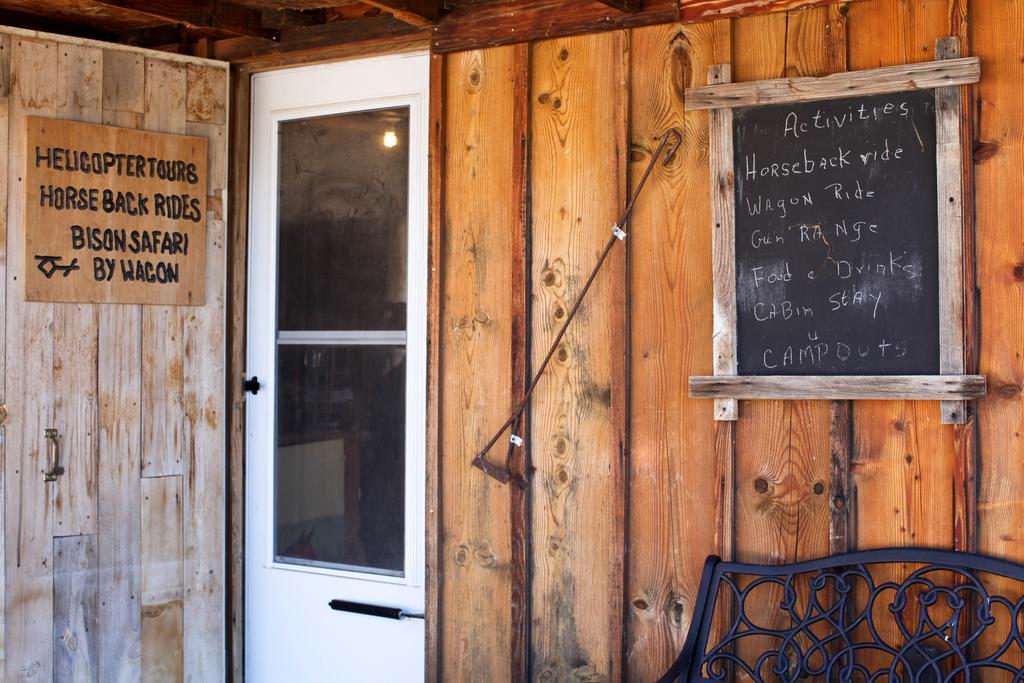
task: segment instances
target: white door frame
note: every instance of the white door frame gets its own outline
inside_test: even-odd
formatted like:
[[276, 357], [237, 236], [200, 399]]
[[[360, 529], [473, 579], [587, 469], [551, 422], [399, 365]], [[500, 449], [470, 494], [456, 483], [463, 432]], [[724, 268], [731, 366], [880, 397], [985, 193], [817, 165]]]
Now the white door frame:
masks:
[[[247, 395], [246, 409], [245, 590], [247, 653], [250, 645], [249, 609], [261, 591], [267, 591], [266, 575], [330, 576], [331, 598], [398, 607], [407, 612], [423, 613], [425, 561], [425, 481], [427, 372], [428, 136], [429, 56], [425, 51], [259, 73], [252, 77], [249, 236], [247, 312], [247, 376], [257, 375], [261, 386], [257, 395]], [[410, 107], [409, 132], [408, 318], [406, 329], [406, 488], [404, 577], [275, 562], [273, 554], [273, 474], [275, 437], [276, 341], [295, 342], [287, 332], [275, 340], [277, 300], [277, 126], [282, 121], [396, 106]]]

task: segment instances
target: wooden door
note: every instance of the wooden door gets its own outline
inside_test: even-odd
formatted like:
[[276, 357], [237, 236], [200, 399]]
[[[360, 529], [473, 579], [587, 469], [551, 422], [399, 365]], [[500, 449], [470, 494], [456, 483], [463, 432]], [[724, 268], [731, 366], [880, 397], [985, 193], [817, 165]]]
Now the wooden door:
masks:
[[251, 681], [327, 681], [420, 680], [424, 674], [424, 490], [425, 486], [427, 125], [428, 56], [420, 53], [371, 58], [258, 74], [253, 80], [250, 240], [247, 321], [247, 372], [259, 378], [259, 391], [246, 398], [246, 678]]
[[[4, 345], [0, 358], [6, 416], [3, 426], [4, 608], [3, 648], [5, 680], [221, 680], [224, 675], [224, 233], [227, 69], [223, 64], [72, 39], [14, 31], [0, 34], [0, 147], [6, 151], [5, 178], [0, 179], [0, 206], [7, 205], [6, 220], [0, 226]], [[160, 132], [197, 134], [208, 139], [206, 304], [201, 307], [30, 303], [24, 297], [24, 118], [32, 114]], [[43, 481], [47, 447], [46, 430], [55, 430], [65, 474], [51, 482]]]

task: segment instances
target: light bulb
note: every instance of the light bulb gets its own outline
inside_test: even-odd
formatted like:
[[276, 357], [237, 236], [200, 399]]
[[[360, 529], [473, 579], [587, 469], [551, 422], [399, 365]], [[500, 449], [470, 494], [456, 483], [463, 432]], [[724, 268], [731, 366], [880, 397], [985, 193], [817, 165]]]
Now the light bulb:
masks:
[[398, 144], [398, 140], [396, 132], [391, 130], [384, 132], [383, 141], [383, 145], [388, 148], [394, 147]]

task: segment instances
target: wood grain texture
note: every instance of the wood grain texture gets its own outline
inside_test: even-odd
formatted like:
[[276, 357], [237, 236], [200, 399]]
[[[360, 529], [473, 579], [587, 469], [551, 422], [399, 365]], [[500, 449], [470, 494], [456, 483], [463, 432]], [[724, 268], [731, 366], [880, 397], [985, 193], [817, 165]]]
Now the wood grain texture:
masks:
[[[101, 307], [99, 313], [99, 363], [97, 371], [99, 402], [99, 456], [98, 471], [99, 595], [98, 671], [100, 680], [135, 681], [141, 678], [141, 488], [140, 479], [141, 423], [141, 305], [112, 305]], [[107, 94], [138, 91], [138, 99], [144, 102], [145, 59], [141, 56], [107, 49], [104, 53], [103, 104], [103, 124], [135, 128], [141, 126], [142, 112], [128, 108], [136, 104], [121, 95]], [[129, 55], [131, 59], [108, 59], [112, 54]], [[107, 101], [124, 109], [106, 108]]]
[[805, 399], [926, 400], [953, 400], [982, 398], [986, 392], [986, 379], [984, 375], [942, 375], [818, 376], [803, 375], [799, 376], [740, 376], [736, 377], [702, 376], [690, 376], [690, 396], [702, 398], [732, 397], [742, 399]]
[[[733, 119], [731, 109], [715, 109], [708, 114], [709, 160], [711, 183], [713, 322], [712, 334], [713, 356], [713, 368], [715, 376], [732, 376], [737, 374], [737, 335], [735, 233], [735, 182], [733, 152]], [[714, 416], [716, 420], [735, 421], [738, 417], [738, 403], [734, 398], [717, 399], [714, 404]], [[709, 83], [727, 83], [731, 81], [731, 69], [729, 63], [709, 66], [707, 79]]]
[[[542, 680], [619, 680], [622, 676], [623, 578], [626, 423], [625, 418], [626, 290], [624, 249], [613, 250], [534, 395], [530, 428], [531, 457], [535, 466], [532, 517], [534, 554], [532, 675]], [[611, 33], [538, 42], [533, 46], [531, 103], [532, 271], [535, 298], [532, 315], [533, 363], [537, 365], [602, 248], [623, 204], [626, 185], [626, 144], [629, 43], [627, 33]], [[595, 557], [601, 558], [601, 571], [593, 571]]]
[[[510, 680], [512, 655], [511, 594], [511, 529], [507, 488], [470, 466], [470, 460], [511, 409], [508, 381], [512, 377], [511, 338], [512, 235], [508, 226], [515, 224], [518, 209], [513, 194], [513, 158], [518, 147], [513, 120], [515, 49], [503, 48], [447, 56], [445, 116], [445, 185], [443, 199], [443, 260], [440, 400], [442, 407], [440, 452], [442, 527], [440, 555], [443, 575], [440, 604], [442, 653], [441, 680]], [[458, 614], [488, 614], [484, 629], [473, 619], [446, 618]]]
[[[510, 381], [512, 404], [519, 405], [524, 397], [530, 374], [530, 281], [528, 273], [530, 260], [529, 176], [530, 47], [520, 43], [514, 47], [513, 80], [513, 138], [517, 145], [514, 151], [512, 196], [516, 206], [516, 221], [510, 226], [511, 242], [509, 255], [512, 261], [510, 293], [511, 327], [511, 353], [512, 363]], [[511, 625], [512, 631], [511, 671], [513, 680], [526, 680], [529, 674], [531, 600], [530, 494], [527, 486], [517, 485], [515, 478], [509, 489], [509, 512], [511, 525], [512, 599]], [[509, 468], [520, 481], [528, 481], [530, 473], [530, 443], [516, 448], [511, 443], [506, 447], [509, 451]], [[525, 433], [529, 423], [529, 411], [513, 427], [517, 434]]]
[[181, 475], [141, 479], [141, 513], [142, 535], [141, 558], [142, 571], [141, 668], [143, 680], [179, 681], [184, 679], [182, 606], [184, 590], [182, 571], [183, 564], [183, 486]]
[[653, 681], [668, 668], [681, 646], [691, 621], [704, 558], [719, 551], [716, 535], [708, 532], [720, 523], [719, 489], [700, 474], [715, 471], [717, 461], [710, 404], [688, 398], [685, 383], [688, 373], [705, 371], [712, 366], [710, 335], [712, 315], [703, 298], [694, 295], [705, 290], [711, 276], [711, 233], [704, 218], [709, 212], [707, 138], [707, 113], [683, 113], [683, 89], [703, 79], [709, 64], [729, 58], [728, 23], [680, 26], [675, 23], [630, 31], [631, 174], [634, 184], [649, 162], [651, 152], [667, 128], [679, 127], [686, 141], [671, 164], [656, 169], [631, 219], [630, 253], [631, 363], [630, 383], [629, 542], [626, 601], [627, 681]]
[[[184, 401], [183, 344], [184, 313], [177, 306], [147, 306], [142, 309], [142, 338], [143, 352], [142, 375], [142, 476], [162, 476], [182, 473], [184, 448], [188, 440]], [[146, 110], [142, 121], [146, 130], [182, 134], [186, 132], [186, 65], [147, 58], [145, 88]]]
[[[60, 389], [54, 392], [54, 411], [61, 449], [61, 464], [66, 471], [54, 484], [54, 535], [95, 534], [97, 529], [98, 384], [97, 375], [98, 353], [98, 310], [94, 305], [76, 304], [55, 304], [53, 383]], [[94, 123], [102, 122], [102, 84], [103, 52], [98, 48], [59, 43], [57, 76], [58, 99], [57, 116], [64, 119]]]
[[105, 351], [100, 355], [98, 368], [99, 388], [98, 532], [100, 537], [98, 552], [100, 602], [98, 614], [98, 671], [100, 680], [123, 681], [139, 680], [141, 649], [140, 633], [141, 549], [140, 484], [141, 408], [140, 362], [141, 358], [141, 309], [134, 305], [105, 306], [100, 312], [99, 329], [100, 347]]
[[[5, 562], [4, 593], [6, 635], [3, 643], [5, 680], [75, 680], [132, 681], [141, 679], [142, 527], [140, 476], [141, 472], [143, 340], [141, 307], [25, 303], [22, 284], [24, 271], [23, 178], [16, 170], [23, 164], [24, 116], [39, 115], [135, 128], [185, 131], [184, 77], [181, 81], [179, 115], [164, 109], [177, 99], [166, 75], [183, 70], [185, 62], [173, 57], [147, 89], [139, 55], [124, 60], [125, 51], [74, 40], [31, 39], [16, 32], [0, 36], [0, 45], [11, 53], [10, 97], [0, 97], [0, 146], [11, 149], [0, 191], [11, 238], [3, 252], [5, 316], [4, 363], [16, 369], [5, 375], [3, 400], [10, 414], [3, 426], [6, 454], [4, 472]], [[190, 599], [181, 589], [176, 618], [165, 619], [157, 641], [184, 637], [185, 622], [204, 644], [195, 651], [194, 680], [222, 678], [223, 575], [223, 472], [220, 464], [224, 438], [218, 409], [207, 409], [223, 402], [223, 307], [219, 300], [182, 336], [183, 344], [202, 338], [194, 353], [207, 360], [178, 370], [204, 410], [200, 412], [182, 399], [188, 418], [215, 427], [187, 428], [193, 452], [202, 452], [205, 469], [193, 468], [198, 512], [188, 519], [208, 561], [195, 563], [207, 583], [188, 586], [204, 603], [188, 622], [181, 601]], [[55, 484], [43, 484], [43, 428], [58, 429], [65, 473]], [[184, 548], [173, 565], [161, 564], [148, 570], [183, 572]], [[199, 131], [223, 150], [223, 125], [215, 132]], [[149, 357], [154, 371], [166, 370], [171, 363]], [[224, 278], [222, 263], [207, 274], [214, 281]], [[143, 112], [132, 96], [149, 91]], [[156, 452], [167, 438], [148, 434]], [[223, 192], [210, 207], [222, 213]], [[223, 233], [213, 236], [222, 250]]]
[[98, 680], [98, 607], [97, 535], [58, 537], [54, 538], [54, 618], [53, 622], [54, 680], [82, 683]]
[[647, 0], [638, 11], [626, 14], [611, 8], [599, 0], [584, 0], [580, 2], [568, 3], [558, 0], [536, 0], [522, 2], [506, 1], [478, 4], [461, 4], [446, 16], [431, 36], [431, 49], [436, 52], [448, 52], [570, 36], [593, 32], [671, 22], [677, 20], [677, 3], [672, 0]]
[[977, 58], [962, 58], [918, 64], [910, 64], [853, 71], [826, 76], [783, 78], [707, 86], [687, 93], [687, 110], [745, 107], [786, 103], [816, 101], [861, 95], [869, 95], [963, 85], [977, 82], [980, 77], [980, 63]]
[[9, 414], [6, 422], [5, 513], [6, 608], [5, 613], [5, 680], [14, 681], [35, 677], [42, 681], [52, 679], [53, 561], [53, 527], [52, 488], [43, 483], [44, 458], [43, 429], [53, 427], [52, 397], [54, 304], [24, 302], [23, 274], [24, 263], [23, 188], [20, 179], [24, 156], [23, 119], [25, 115], [55, 115], [58, 102], [57, 79], [58, 49], [56, 44], [13, 38], [11, 48], [12, 79], [9, 122], [7, 280], [6, 402]]
[[185, 530], [183, 563], [185, 594], [183, 620], [187, 626], [184, 637], [185, 675], [188, 680], [222, 680], [225, 675], [225, 514], [225, 459], [221, 456], [226, 441], [225, 424], [225, 298], [226, 230], [222, 208], [227, 205], [227, 132], [224, 126], [202, 123], [188, 123], [186, 133], [206, 137], [210, 149], [207, 212], [207, 232], [206, 305], [190, 308], [184, 320], [183, 345], [184, 402], [188, 439], [185, 444], [184, 489]]
[[[940, 363], [939, 369], [942, 374], [962, 374], [965, 368], [964, 285], [964, 231], [961, 123], [962, 105], [961, 86], [949, 86], [935, 89], [938, 241], [939, 291], [940, 315], [939, 323]], [[961, 424], [967, 421], [967, 407], [964, 401], [946, 401], [940, 405], [941, 417], [943, 424]], [[953, 36], [936, 41], [935, 60], [951, 60], [960, 57], [958, 39]]]
[[[1024, 94], [1019, 86], [1024, 78], [1024, 62], [1004, 52], [1024, 31], [1024, 8], [1018, 3], [987, 2], [971, 3], [972, 48], [986, 66], [983, 80], [977, 87], [972, 107], [977, 110], [978, 140], [975, 157], [977, 253], [977, 271], [981, 306], [980, 371], [988, 376], [992, 391], [978, 406], [977, 420], [979, 433], [978, 552], [1024, 562], [1024, 472], [1019, 464], [1024, 451], [1024, 310], [1020, 305], [1024, 285], [1024, 193], [1020, 192], [1020, 179], [1024, 173]], [[992, 588], [1007, 590], [1012, 598], [1020, 598], [1020, 586], [999, 582]], [[1020, 658], [1012, 660], [1013, 665], [1022, 666]], [[981, 645], [991, 649], [991, 641]]]
[[[0, 457], [6, 464], [7, 424], [8, 411], [6, 401], [8, 389], [6, 382], [6, 316], [0, 316], [0, 384], [3, 388], [0, 398], [0, 410], [4, 417], [0, 421]], [[6, 313], [7, 269], [8, 219], [6, 211], [0, 210], [0, 302], [3, 302]], [[8, 154], [9, 97], [3, 95], [0, 99], [0, 153]], [[0, 536], [4, 540], [0, 545], [0, 603], [6, 610], [6, 562], [8, 537], [5, 530]], [[0, 465], [0, 529], [6, 529], [7, 483], [5, 466]], [[0, 162], [0, 207], [7, 207], [8, 169], [6, 164]], [[4, 675], [5, 669], [5, 628], [4, 623], [7, 619], [0, 619], [0, 676]], [[5, 46], [10, 53], [10, 41]]]
[[226, 277], [227, 281], [226, 318], [228, 322], [227, 339], [227, 399], [226, 427], [228, 438], [227, 485], [228, 583], [226, 608], [229, 616], [228, 674], [233, 681], [244, 681], [244, 619], [245, 463], [245, 394], [241, 383], [246, 371], [246, 305], [247, 283], [249, 151], [251, 75], [237, 69], [231, 76], [230, 136], [228, 158], [233, 160], [230, 169], [227, 214], [228, 224]]
[[687, 22], [728, 18], [736, 18], [744, 16], [771, 13], [780, 13], [789, 10], [805, 10], [819, 6], [832, 4], [838, 0], [680, 0], [680, 19]]
[[441, 424], [442, 406], [440, 399], [441, 348], [444, 338], [440, 314], [443, 286], [444, 222], [445, 153], [445, 135], [446, 57], [433, 54], [430, 59], [429, 121], [430, 131], [429, 150], [428, 264], [428, 310], [435, 313], [428, 315], [427, 338], [427, 401], [425, 483], [426, 542], [425, 549], [426, 570], [425, 623], [425, 680], [429, 683], [438, 683], [442, 680], [440, 666], [442, 660], [440, 603], [444, 562], [440, 554], [441, 544]]

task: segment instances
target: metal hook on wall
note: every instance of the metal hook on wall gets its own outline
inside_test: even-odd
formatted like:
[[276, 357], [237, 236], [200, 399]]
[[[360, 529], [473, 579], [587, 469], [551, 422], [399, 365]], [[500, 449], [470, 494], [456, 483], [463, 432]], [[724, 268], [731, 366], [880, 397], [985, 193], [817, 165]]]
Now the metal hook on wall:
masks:
[[[523, 422], [522, 418], [533, 392], [548, 366], [573, 319], [615, 244], [626, 239], [626, 230], [635, 204], [659, 159], [664, 155], [663, 165], [667, 165], [673, 161], [683, 141], [682, 131], [674, 127], [665, 131], [651, 156], [650, 161], [632, 193], [619, 219], [611, 228], [611, 234], [597, 262], [586, 281], [538, 369], [528, 385], [522, 398], [510, 416], [478, 453], [473, 457], [471, 464], [503, 484], [512, 482], [521, 487], [525, 487], [527, 483], [524, 477], [512, 473], [510, 464], [515, 448], [523, 446], [524, 441], [519, 432]], [[487, 460], [486, 455], [510, 427], [509, 448], [503, 465], [499, 466]]]

